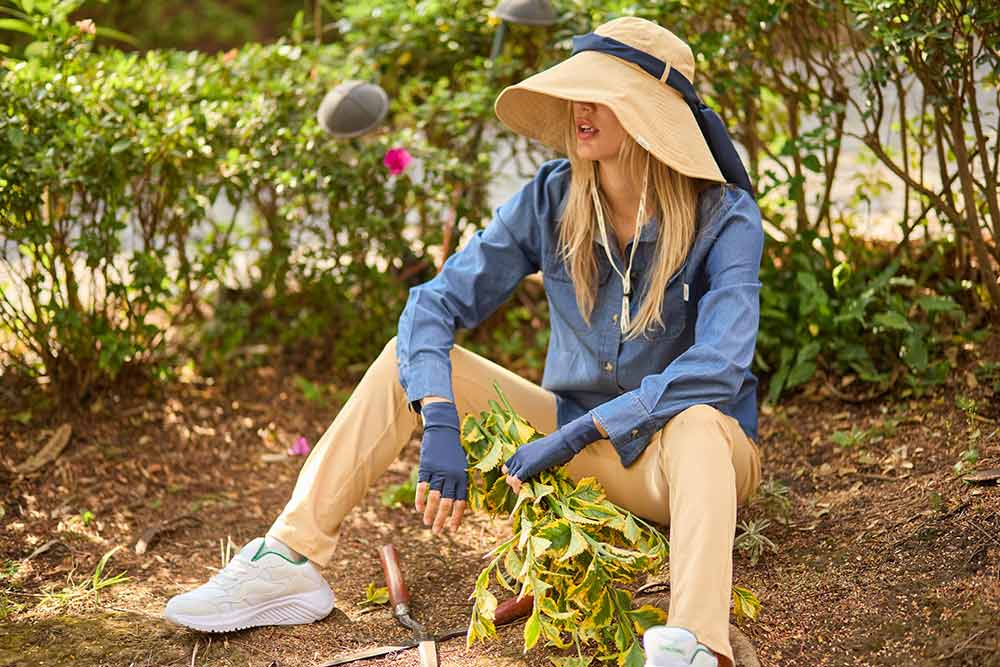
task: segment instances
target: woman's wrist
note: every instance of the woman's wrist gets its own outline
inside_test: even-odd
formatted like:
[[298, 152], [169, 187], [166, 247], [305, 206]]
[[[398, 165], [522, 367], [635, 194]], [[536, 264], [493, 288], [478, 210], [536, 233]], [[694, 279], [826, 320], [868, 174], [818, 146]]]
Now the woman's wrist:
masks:
[[450, 399], [444, 397], [438, 396], [427, 396], [420, 399], [420, 403], [421, 407], [429, 403], [443, 401], [450, 402]]
[[591, 418], [595, 426], [600, 434], [602, 438], [606, 439], [608, 438], [608, 434], [601, 423], [597, 420], [596, 416], [591, 414]]

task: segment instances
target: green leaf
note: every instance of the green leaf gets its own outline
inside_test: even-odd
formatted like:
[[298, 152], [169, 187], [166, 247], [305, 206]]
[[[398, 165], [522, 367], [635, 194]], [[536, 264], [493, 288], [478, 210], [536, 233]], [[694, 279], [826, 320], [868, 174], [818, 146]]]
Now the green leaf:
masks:
[[524, 651], [525, 653], [533, 647], [538, 641], [541, 631], [541, 626], [538, 609], [535, 608], [525, 625], [523, 633], [524, 641]]
[[0, 19], [0, 30], [5, 30], [18, 32], [34, 36], [37, 32], [35, 28], [29, 23], [25, 21], [17, 19]]
[[366, 592], [366, 597], [363, 602], [366, 604], [386, 604], [389, 602], [388, 587], [376, 587], [375, 582], [371, 582], [367, 585]]
[[762, 604], [753, 592], [746, 588], [736, 586], [732, 586], [734, 614], [738, 618], [747, 618], [750, 620], [756, 620]]
[[473, 468], [486, 472], [497, 468], [501, 460], [503, 452], [503, 442], [497, 439], [492, 445], [489, 451]]
[[664, 625], [667, 621], [667, 615], [665, 611], [653, 605], [647, 604], [636, 609], [628, 611], [628, 615], [632, 618], [636, 632], [640, 633], [644, 633], [647, 629], [656, 625]]
[[496, 597], [486, 587], [483, 590], [477, 593], [477, 602], [481, 615], [488, 619], [493, 620], [495, 616], [495, 612], [498, 602]]
[[593, 660], [594, 656], [573, 656], [569, 657], [549, 657], [549, 660], [553, 663], [554, 667], [589, 667]]
[[644, 667], [645, 661], [645, 656], [641, 645], [638, 639], [633, 639], [632, 643], [628, 650], [619, 655], [617, 663], [619, 667]]
[[896, 311], [887, 311], [877, 314], [873, 319], [874, 322], [886, 328], [908, 332], [913, 330], [909, 321], [900, 313]]
[[625, 525], [624, 534], [626, 538], [630, 543], [635, 544], [641, 534], [641, 532], [630, 513], [625, 520]]
[[557, 561], [566, 561], [583, 552], [587, 549], [587, 542], [581, 530], [574, 525], [570, 523], [570, 530], [571, 536], [569, 545], [566, 552]]
[[923, 296], [916, 300], [917, 305], [927, 313], [942, 312], [961, 310], [959, 304], [949, 296]]
[[532, 536], [530, 539], [532, 552], [535, 558], [538, 559], [544, 555], [551, 545], [551, 541], [542, 537], [536, 536]]
[[97, 36], [119, 41], [137, 47], [139, 42], [132, 36], [126, 33], [110, 28], [102, 26], [96, 26], [96, 32]]
[[527, 443], [536, 432], [528, 423], [518, 417], [514, 422], [516, 441], [520, 443]]
[[605, 626], [612, 621], [614, 608], [608, 591], [605, 588], [598, 599], [596, 604], [592, 607], [593, 612], [589, 619], [596, 627], [600, 628]]
[[461, 431], [463, 439], [469, 443], [476, 442], [483, 439], [484, 436], [479, 426], [477, 421], [473, 415], [468, 414], [463, 421]]

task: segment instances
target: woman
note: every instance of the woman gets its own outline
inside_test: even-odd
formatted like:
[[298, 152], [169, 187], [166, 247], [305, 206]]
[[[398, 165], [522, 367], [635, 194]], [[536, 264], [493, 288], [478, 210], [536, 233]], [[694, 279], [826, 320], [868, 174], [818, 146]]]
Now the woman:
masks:
[[[324, 617], [333, 607], [333, 595], [315, 567], [332, 559], [342, 521], [423, 422], [416, 509], [435, 534], [459, 527], [466, 506], [467, 460], [459, 442], [459, 415], [486, 409], [496, 380], [519, 413], [547, 436], [520, 448], [503, 466], [513, 489], [549, 466], [564, 464], [571, 479], [596, 476], [612, 501], [645, 518], [670, 525], [671, 591], [669, 625], [648, 629], [644, 639], [649, 665], [732, 665], [728, 626], [736, 507], [758, 486], [756, 379], [750, 371], [758, 325], [758, 275], [763, 239], [759, 210], [748, 192], [728, 184], [689, 104], [672, 84], [679, 75], [691, 81], [695, 64], [689, 47], [666, 29], [643, 19], [628, 17], [612, 20], [576, 42], [574, 56], [503, 91], [496, 101], [496, 115], [515, 132], [537, 139], [568, 156], [544, 163], [530, 183], [495, 211], [494, 220], [446, 262], [438, 277], [411, 290], [398, 329], [307, 459], [290, 501], [264, 538], [253, 540], [210, 582], [167, 603], [166, 618], [197, 629], [220, 631], [257, 625], [309, 622]], [[454, 330], [479, 324], [508, 298], [522, 278], [541, 269], [550, 308], [551, 333], [542, 388], [454, 344]]]

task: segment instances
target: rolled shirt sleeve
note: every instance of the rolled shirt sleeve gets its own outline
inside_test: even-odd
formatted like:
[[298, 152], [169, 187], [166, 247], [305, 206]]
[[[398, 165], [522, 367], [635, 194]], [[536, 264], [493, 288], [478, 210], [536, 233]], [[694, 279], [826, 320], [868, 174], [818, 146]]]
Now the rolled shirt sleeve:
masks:
[[723, 405], [735, 399], [753, 360], [759, 321], [759, 271], [763, 248], [764, 234], [758, 207], [748, 195], [743, 194], [728, 210], [719, 222], [719, 230], [706, 258], [707, 290], [697, 304], [694, 343], [671, 362], [663, 371], [646, 376], [637, 387], [590, 410], [607, 432], [625, 467], [630, 466], [643, 450], [630, 445], [638, 441], [645, 442], [672, 417], [694, 404]]
[[399, 319], [396, 350], [400, 381], [406, 393], [412, 411], [418, 411], [417, 401], [430, 394], [454, 400], [451, 377], [450, 352], [454, 343], [454, 333], [459, 327], [473, 328], [489, 316], [509, 297], [522, 279], [540, 268], [540, 224], [547, 220], [555, 193], [547, 185], [557, 161], [550, 161], [543, 164], [534, 178], [502, 205], [496, 208], [490, 224], [475, 233], [466, 246], [447, 259], [438, 275], [429, 281], [410, 289], [405, 307]]

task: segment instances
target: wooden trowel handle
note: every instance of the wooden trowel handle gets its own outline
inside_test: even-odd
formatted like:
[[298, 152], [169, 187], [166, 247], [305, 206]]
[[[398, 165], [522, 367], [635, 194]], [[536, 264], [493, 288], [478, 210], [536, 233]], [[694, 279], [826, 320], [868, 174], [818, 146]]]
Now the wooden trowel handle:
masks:
[[393, 544], [385, 544], [380, 548], [379, 556], [394, 613], [395, 614], [400, 604], [407, 608], [403, 613], [408, 613], [410, 601], [410, 595], [403, 578], [397, 551]]
[[497, 626], [506, 624], [531, 613], [533, 605], [533, 596], [527, 595], [519, 600], [516, 598], [509, 598], [497, 605], [494, 615], [494, 625]]

